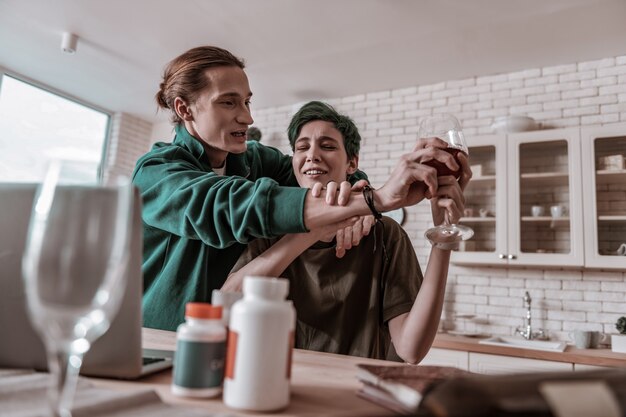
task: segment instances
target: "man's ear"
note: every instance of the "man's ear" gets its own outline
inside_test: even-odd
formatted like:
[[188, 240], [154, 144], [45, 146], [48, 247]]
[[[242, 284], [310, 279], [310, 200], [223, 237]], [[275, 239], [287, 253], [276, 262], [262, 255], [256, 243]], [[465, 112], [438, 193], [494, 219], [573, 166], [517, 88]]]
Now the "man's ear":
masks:
[[357, 171], [358, 167], [358, 163], [359, 159], [358, 155], [349, 159], [348, 163], [347, 174], [350, 175], [354, 174]]
[[174, 101], [174, 109], [176, 113], [182, 120], [187, 121], [193, 121], [193, 115], [191, 111], [190, 106], [180, 97], [176, 97]]

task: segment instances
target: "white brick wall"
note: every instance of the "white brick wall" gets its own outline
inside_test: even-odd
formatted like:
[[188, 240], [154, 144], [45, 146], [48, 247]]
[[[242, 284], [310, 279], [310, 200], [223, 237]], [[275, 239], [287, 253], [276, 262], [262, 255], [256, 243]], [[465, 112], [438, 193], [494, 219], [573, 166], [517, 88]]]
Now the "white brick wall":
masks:
[[[467, 135], [493, 133], [491, 127], [495, 117], [521, 113], [533, 117], [546, 128], [554, 128], [626, 121], [626, 55], [598, 60], [543, 68], [533, 68], [517, 72], [455, 80], [429, 85], [413, 86], [387, 91], [370, 92], [327, 100], [355, 120], [361, 131], [363, 139], [359, 165], [368, 175], [374, 186], [382, 185], [395, 165], [397, 157], [411, 148], [416, 139], [416, 129], [419, 118], [433, 113], [452, 112], [459, 118]], [[568, 340], [568, 333], [576, 328], [615, 332], [613, 325], [618, 316], [626, 315], [626, 271], [610, 272], [585, 270], [478, 267], [451, 266], [443, 317], [445, 327], [500, 334], [512, 334], [516, 327], [523, 324], [524, 310], [522, 297], [527, 289], [533, 299], [533, 317], [535, 325], [549, 330], [552, 337]], [[285, 134], [290, 117], [302, 103], [253, 111], [255, 123], [263, 132], [263, 143], [290, 152]], [[412, 240], [422, 266], [426, 265], [429, 247], [422, 234], [431, 224], [428, 202], [409, 208], [405, 228]], [[476, 314], [476, 319], [454, 319], [455, 314]]]
[[112, 174], [119, 174], [130, 175], [138, 158], [149, 150], [150, 142], [150, 138], [153, 127], [151, 123], [125, 113], [115, 113], [111, 120], [111, 129], [105, 164], [104, 175], [105, 179]]

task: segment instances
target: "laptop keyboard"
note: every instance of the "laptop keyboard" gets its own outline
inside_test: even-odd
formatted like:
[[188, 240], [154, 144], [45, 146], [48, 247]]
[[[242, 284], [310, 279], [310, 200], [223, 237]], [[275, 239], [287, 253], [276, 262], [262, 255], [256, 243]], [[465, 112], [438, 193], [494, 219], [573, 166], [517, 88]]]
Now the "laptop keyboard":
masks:
[[143, 366], [151, 364], [165, 361], [165, 358], [146, 357], [143, 357]]

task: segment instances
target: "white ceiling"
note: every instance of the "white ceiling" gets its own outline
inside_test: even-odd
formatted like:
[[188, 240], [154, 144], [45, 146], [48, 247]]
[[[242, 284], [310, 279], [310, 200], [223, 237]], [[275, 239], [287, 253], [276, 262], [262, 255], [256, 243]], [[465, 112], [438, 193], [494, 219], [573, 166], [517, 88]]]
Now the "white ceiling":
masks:
[[[0, 66], [69, 94], [107, 110], [127, 112], [151, 121], [165, 120], [163, 114], [157, 115], [153, 98], [165, 63], [191, 47], [208, 44], [221, 46], [244, 58], [254, 95], [253, 107], [260, 108], [289, 104], [315, 98], [322, 99], [430, 83], [446, 80], [576, 62], [626, 54], [626, 0], [219, 0], [0, 0]], [[63, 54], [59, 48], [63, 31], [75, 32], [80, 38], [77, 54]]]

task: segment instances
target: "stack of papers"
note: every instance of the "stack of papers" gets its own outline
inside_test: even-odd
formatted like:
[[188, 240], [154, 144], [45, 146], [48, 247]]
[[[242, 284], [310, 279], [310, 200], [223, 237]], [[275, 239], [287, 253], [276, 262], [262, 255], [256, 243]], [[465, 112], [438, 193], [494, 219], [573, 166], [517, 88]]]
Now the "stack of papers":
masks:
[[456, 377], [470, 375], [467, 371], [452, 367], [417, 365], [401, 365], [395, 366], [358, 364], [357, 378], [363, 383], [358, 395], [389, 409], [397, 413], [406, 414], [413, 414], [417, 411], [424, 396], [435, 386], [444, 381]]
[[[113, 390], [94, 387], [92, 383], [83, 378], [79, 378], [78, 384], [71, 411], [73, 417], [88, 417], [96, 415], [100, 417], [117, 417], [122, 416], [145, 417], [207, 417], [213, 414], [208, 412], [164, 404], [154, 390], [129, 391]], [[52, 377], [46, 373], [37, 373], [26, 370], [0, 370], [0, 416], [45, 416], [49, 415], [47, 392], [48, 387], [53, 383]]]

